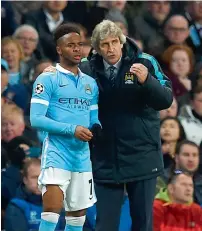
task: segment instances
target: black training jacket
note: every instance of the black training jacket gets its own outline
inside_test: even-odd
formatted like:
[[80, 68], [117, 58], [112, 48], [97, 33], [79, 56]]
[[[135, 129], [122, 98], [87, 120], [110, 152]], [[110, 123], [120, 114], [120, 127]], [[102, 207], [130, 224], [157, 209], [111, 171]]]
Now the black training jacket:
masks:
[[[160, 139], [160, 126], [159, 111], [168, 108], [172, 103], [173, 98], [171, 84], [170, 80], [165, 76], [156, 60], [151, 56], [140, 51], [132, 40], [128, 38], [123, 48], [122, 63], [116, 79], [115, 87], [112, 88], [108, 79], [104, 73], [103, 59], [100, 55], [94, 54], [88, 57], [88, 61], [85, 61], [80, 64], [81, 71], [95, 78], [99, 87], [99, 118], [103, 128], [103, 134], [101, 139], [92, 146], [91, 157], [92, 161], [94, 178], [95, 182], [112, 183], [123, 183], [138, 180], [151, 178], [159, 175], [163, 169], [163, 164]], [[133, 63], [142, 63], [148, 68], [149, 72], [148, 76], [144, 84], [139, 84], [136, 76], [128, 71]]]

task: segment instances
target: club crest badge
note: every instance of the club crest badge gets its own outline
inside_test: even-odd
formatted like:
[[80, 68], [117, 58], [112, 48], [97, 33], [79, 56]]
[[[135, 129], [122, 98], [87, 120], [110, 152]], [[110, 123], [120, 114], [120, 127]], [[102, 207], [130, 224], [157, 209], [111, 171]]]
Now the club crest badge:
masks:
[[124, 80], [126, 85], [127, 84], [134, 84], [134, 77], [135, 77], [133, 73], [127, 72], [125, 75]]
[[87, 94], [91, 95], [92, 93], [92, 92], [91, 88], [89, 84], [86, 84], [85, 86], [85, 90], [86, 94]]

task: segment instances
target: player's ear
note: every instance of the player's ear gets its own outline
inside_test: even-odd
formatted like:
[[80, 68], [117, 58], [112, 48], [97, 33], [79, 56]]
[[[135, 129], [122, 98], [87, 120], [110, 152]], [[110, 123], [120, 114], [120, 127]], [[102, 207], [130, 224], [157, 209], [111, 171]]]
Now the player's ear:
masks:
[[61, 48], [58, 46], [56, 46], [57, 53], [60, 55], [62, 54]]

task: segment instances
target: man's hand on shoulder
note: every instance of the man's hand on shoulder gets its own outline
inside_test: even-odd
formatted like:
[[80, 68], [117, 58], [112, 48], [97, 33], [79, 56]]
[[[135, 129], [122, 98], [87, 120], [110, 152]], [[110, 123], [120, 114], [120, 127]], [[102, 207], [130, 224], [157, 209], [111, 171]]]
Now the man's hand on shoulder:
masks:
[[76, 138], [80, 139], [78, 140], [86, 141], [86, 142], [91, 140], [93, 136], [92, 132], [87, 128], [86, 128], [82, 126], [77, 126], [75, 132], [75, 134], [74, 134]]
[[43, 73], [48, 72], [56, 72], [56, 67], [52, 66], [49, 66], [43, 70]]
[[148, 68], [142, 64], [140, 63], [136, 63], [132, 65], [130, 69], [130, 72], [135, 74], [137, 76], [138, 80], [138, 82], [142, 84], [146, 81], [148, 74]]

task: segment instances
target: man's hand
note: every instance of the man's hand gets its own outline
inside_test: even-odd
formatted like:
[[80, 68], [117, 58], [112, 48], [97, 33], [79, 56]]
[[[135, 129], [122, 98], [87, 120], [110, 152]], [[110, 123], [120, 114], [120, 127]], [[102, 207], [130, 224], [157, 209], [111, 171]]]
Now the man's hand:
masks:
[[146, 68], [143, 64], [137, 63], [136, 63], [132, 65], [130, 69], [130, 72], [135, 74], [137, 76], [138, 80], [139, 83], [143, 84], [146, 80], [148, 75], [148, 71], [147, 66]]
[[81, 126], [77, 126], [75, 132], [75, 134], [74, 134], [76, 138], [78, 138], [80, 140], [85, 141], [89, 141], [91, 140], [93, 136], [91, 131], [90, 130], [86, 128]]
[[48, 72], [56, 72], [56, 67], [52, 66], [49, 66], [43, 70], [43, 73]]

